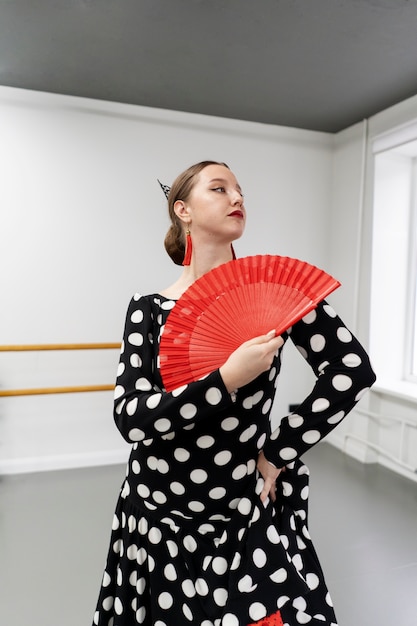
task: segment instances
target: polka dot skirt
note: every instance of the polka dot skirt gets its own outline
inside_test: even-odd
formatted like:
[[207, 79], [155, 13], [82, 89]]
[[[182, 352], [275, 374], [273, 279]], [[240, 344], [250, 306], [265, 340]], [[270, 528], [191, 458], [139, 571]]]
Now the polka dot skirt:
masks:
[[[199, 380], [168, 393], [164, 391], [158, 365], [159, 340], [166, 320], [175, 302], [156, 295], [133, 297], [128, 311], [115, 392], [115, 421], [123, 437], [133, 446], [114, 516], [110, 546], [93, 625], [98, 626], [172, 626], [188, 624], [195, 626], [246, 626], [254, 624], [294, 626], [300, 624], [337, 626], [332, 604], [308, 530], [308, 470], [299, 457], [321, 439], [343, 419], [375, 379], [366, 353], [326, 302], [286, 332], [317, 375], [314, 388], [295, 413], [283, 419], [278, 429], [272, 432], [269, 419], [281, 362], [281, 348], [270, 370], [232, 396], [226, 390], [218, 370]], [[286, 467], [277, 480], [277, 502], [259, 500], [264, 483], [255, 466], [260, 449], [273, 464]]]

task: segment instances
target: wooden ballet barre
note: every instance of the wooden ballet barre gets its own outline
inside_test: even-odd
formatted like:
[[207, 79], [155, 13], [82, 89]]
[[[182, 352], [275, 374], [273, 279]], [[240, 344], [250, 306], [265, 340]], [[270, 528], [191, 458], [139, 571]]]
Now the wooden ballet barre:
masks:
[[[108, 343], [87, 343], [53, 344], [6, 345], [0, 345], [0, 352], [46, 351], [75, 350], [115, 349], [120, 349], [121, 343]], [[39, 395], [103, 391], [110, 391], [114, 390], [114, 385], [87, 385], [85, 386], [73, 386], [57, 387], [9, 390], [0, 390], [0, 397]]]
[[86, 386], [73, 386], [61, 387], [41, 388], [27, 389], [5, 390], [0, 390], [0, 397], [21, 396], [54, 394], [87, 392], [106, 391], [114, 391], [114, 385], [88, 385]]
[[40, 351], [53, 350], [59, 351], [62, 350], [84, 350], [107, 349], [120, 349], [121, 343], [71, 343], [69, 344], [50, 344], [16, 345], [0, 345], [0, 352]]

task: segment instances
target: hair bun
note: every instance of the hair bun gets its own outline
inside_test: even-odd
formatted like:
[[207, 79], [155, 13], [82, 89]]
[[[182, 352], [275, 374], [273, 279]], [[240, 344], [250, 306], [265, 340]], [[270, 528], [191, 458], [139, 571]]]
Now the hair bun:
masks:
[[180, 230], [179, 234], [175, 225], [171, 225], [166, 235], [164, 242], [165, 249], [172, 260], [176, 265], [182, 265], [184, 259], [185, 247], [182, 241], [182, 234]]

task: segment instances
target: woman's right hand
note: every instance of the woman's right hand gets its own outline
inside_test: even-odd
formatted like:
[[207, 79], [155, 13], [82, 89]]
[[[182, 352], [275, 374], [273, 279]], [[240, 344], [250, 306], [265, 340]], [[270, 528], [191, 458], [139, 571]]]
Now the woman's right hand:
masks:
[[219, 370], [225, 385], [229, 393], [249, 383], [262, 373], [268, 370], [271, 366], [275, 355], [278, 349], [283, 345], [284, 341], [281, 336], [275, 336], [275, 331], [273, 329], [265, 335], [259, 336], [245, 342], [233, 352]]

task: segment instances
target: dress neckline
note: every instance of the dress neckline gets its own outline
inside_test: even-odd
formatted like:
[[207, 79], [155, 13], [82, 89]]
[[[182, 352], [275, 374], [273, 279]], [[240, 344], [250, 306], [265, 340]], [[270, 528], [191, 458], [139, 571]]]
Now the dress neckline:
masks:
[[170, 301], [177, 302], [179, 298], [174, 298], [165, 296], [162, 294], [158, 292], [156, 293], [151, 295], [151, 297], [156, 297], [161, 298], [167, 301]]

